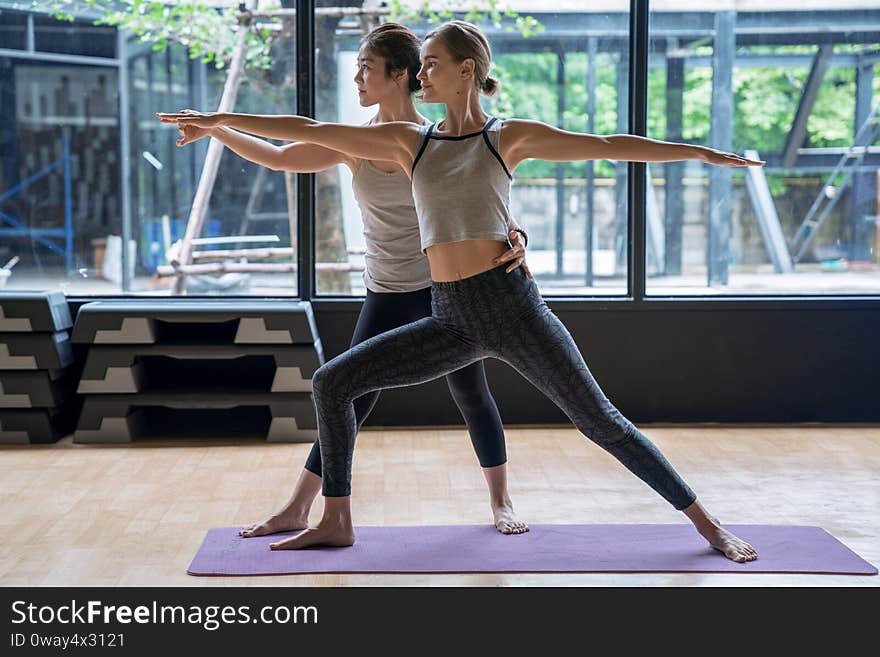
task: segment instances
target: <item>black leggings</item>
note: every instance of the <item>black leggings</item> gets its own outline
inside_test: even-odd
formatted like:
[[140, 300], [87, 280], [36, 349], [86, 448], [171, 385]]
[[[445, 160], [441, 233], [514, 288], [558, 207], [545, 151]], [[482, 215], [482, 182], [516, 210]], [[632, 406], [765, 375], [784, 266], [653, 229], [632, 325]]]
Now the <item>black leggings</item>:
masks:
[[[501, 418], [497, 406], [488, 386], [483, 361], [478, 361], [448, 374], [446, 380], [452, 396], [467, 426], [474, 450], [482, 467], [492, 467], [506, 463], [505, 440]], [[359, 316], [351, 342], [352, 348], [372, 337], [431, 315], [431, 287], [412, 292], [400, 293], [376, 293], [369, 291]], [[380, 389], [375, 389], [354, 399], [353, 404], [358, 431], [380, 397]], [[318, 439], [316, 440], [308, 457], [305, 468], [317, 475], [322, 476], [322, 465]]]
[[460, 281], [432, 283], [432, 315], [370, 339], [324, 364], [312, 378], [323, 467], [323, 494], [329, 497], [350, 496], [351, 467], [357, 424], [352, 401], [371, 391], [425, 382], [490, 356], [508, 363], [561, 408], [581, 432], [609, 452], [680, 511], [693, 503], [697, 497], [653, 444], [611, 404], [594, 379], [569, 332], [544, 302], [535, 283], [519, 268], [509, 274], [505, 272], [506, 264]]

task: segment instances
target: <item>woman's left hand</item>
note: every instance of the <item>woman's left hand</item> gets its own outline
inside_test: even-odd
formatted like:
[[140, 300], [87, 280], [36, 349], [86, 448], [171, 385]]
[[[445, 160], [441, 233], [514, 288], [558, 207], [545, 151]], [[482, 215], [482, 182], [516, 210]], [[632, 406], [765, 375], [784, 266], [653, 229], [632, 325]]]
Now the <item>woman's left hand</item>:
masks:
[[529, 278], [533, 278], [528, 266], [525, 261], [525, 247], [520, 233], [511, 229], [509, 236], [509, 240], [514, 247], [494, 259], [493, 262], [496, 266], [509, 261], [514, 261], [506, 270], [506, 273], [510, 273], [521, 265]]
[[707, 147], [702, 154], [702, 159], [709, 164], [723, 166], [735, 167], [756, 166], [764, 166], [765, 162], [758, 160], [752, 160], [734, 153], [719, 151]]
[[199, 112], [187, 109], [177, 113], [155, 113], [162, 123], [175, 123], [179, 125], [192, 125], [201, 128], [207, 129], [221, 126], [225, 124], [226, 114], [218, 112]]

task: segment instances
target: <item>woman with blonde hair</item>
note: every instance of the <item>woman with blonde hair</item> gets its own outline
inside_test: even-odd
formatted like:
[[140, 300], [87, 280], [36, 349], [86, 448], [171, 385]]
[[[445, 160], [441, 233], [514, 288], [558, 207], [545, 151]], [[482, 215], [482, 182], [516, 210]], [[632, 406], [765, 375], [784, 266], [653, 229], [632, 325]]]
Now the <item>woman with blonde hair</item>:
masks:
[[[380, 333], [431, 315], [431, 273], [426, 255], [420, 250], [419, 229], [409, 176], [396, 162], [348, 155], [324, 146], [299, 142], [280, 147], [224, 126], [202, 127], [181, 122], [178, 147], [210, 135], [245, 159], [272, 169], [303, 173], [319, 172], [341, 164], [351, 168], [353, 190], [362, 214], [366, 247], [364, 278], [367, 294], [351, 340], [352, 347]], [[369, 125], [380, 125], [393, 121], [408, 121], [422, 126], [430, 123], [414, 107], [413, 96], [419, 89], [419, 39], [410, 29], [395, 23], [386, 23], [369, 32], [361, 42], [354, 79], [361, 107], [379, 106]], [[447, 386], [467, 425], [471, 441], [488, 486], [494, 524], [500, 533], [519, 534], [529, 529], [516, 515], [508, 492], [505, 438], [500, 414], [488, 386], [482, 359], [446, 375]], [[290, 498], [279, 511], [240, 530], [241, 537], [252, 537], [307, 528], [310, 508], [321, 487], [322, 470], [319, 446], [316, 439]], [[509, 239], [512, 246], [503, 257], [510, 271], [525, 264], [520, 228], [511, 222]], [[357, 427], [361, 426], [377, 402], [380, 390], [373, 390], [352, 401]]]
[[656, 446], [614, 407], [597, 384], [569, 332], [544, 302], [533, 280], [520, 269], [509, 275], [496, 263], [506, 250], [511, 173], [524, 159], [535, 158], [558, 162], [606, 158], [625, 161], [662, 162], [695, 159], [716, 165], [742, 167], [764, 163], [701, 146], [664, 142], [631, 135], [599, 136], [561, 130], [537, 121], [489, 117], [480, 105], [479, 94], [494, 94], [499, 83], [490, 76], [491, 53], [487, 39], [475, 25], [451, 20], [425, 36], [419, 74], [424, 102], [446, 103], [446, 119], [430, 126], [401, 121], [372, 126], [351, 126], [320, 122], [301, 116], [271, 117], [232, 114], [160, 115], [160, 120], [201, 126], [228, 125], [262, 135], [306, 141], [343, 151], [353, 156], [392, 159], [410, 172], [422, 243], [429, 259], [432, 279], [432, 315], [367, 340], [323, 365], [313, 377], [323, 468], [324, 515], [318, 525], [273, 546], [277, 549], [297, 549], [316, 545], [351, 546], [355, 540], [350, 505], [352, 456], [357, 428], [352, 401], [371, 390], [422, 383], [489, 356], [508, 363], [563, 410], [581, 432], [606, 450], [689, 519], [709, 544], [730, 559], [743, 563], [757, 558], [754, 548], [725, 529], [704, 507]]

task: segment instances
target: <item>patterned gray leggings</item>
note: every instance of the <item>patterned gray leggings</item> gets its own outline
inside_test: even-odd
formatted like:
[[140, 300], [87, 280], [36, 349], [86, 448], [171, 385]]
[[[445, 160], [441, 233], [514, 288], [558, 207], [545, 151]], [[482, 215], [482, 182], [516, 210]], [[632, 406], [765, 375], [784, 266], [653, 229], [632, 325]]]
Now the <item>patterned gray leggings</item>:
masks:
[[368, 339], [326, 363], [313, 375], [313, 392], [316, 405], [323, 472], [323, 494], [329, 497], [350, 496], [352, 459], [357, 429], [353, 400], [374, 390], [413, 385], [435, 379], [486, 357], [498, 358], [511, 366], [561, 408], [581, 432], [616, 458], [680, 511], [695, 502], [696, 496], [653, 443], [615, 408], [595, 381], [569, 332], [542, 299], [535, 283], [519, 268], [508, 274], [504, 265], [460, 281], [432, 283], [432, 315]]

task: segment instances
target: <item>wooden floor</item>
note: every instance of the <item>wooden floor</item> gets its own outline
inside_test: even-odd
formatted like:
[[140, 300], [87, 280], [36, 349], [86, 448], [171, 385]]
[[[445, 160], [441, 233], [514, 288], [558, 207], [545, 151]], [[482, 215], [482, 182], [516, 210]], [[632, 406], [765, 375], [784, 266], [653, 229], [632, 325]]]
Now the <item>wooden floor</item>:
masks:
[[[242, 442], [151, 441], [125, 446], [74, 445], [69, 438], [50, 446], [0, 447], [0, 585], [173, 586], [377, 586], [535, 586], [704, 586], [880, 586], [880, 577], [812, 575], [642, 574], [343, 575], [193, 578], [184, 572], [209, 527], [238, 525], [256, 520], [285, 502], [310, 446]], [[876, 566], [880, 558], [880, 428], [843, 426], [689, 427], [643, 427], [718, 518], [730, 523], [820, 525]], [[464, 429], [365, 430], [359, 438], [355, 461], [353, 507], [356, 525], [483, 523], [490, 520], [484, 483]], [[512, 498], [523, 519], [535, 523], [679, 523], [687, 520], [604, 452], [568, 428], [507, 429]], [[320, 500], [311, 517], [320, 515]]]

